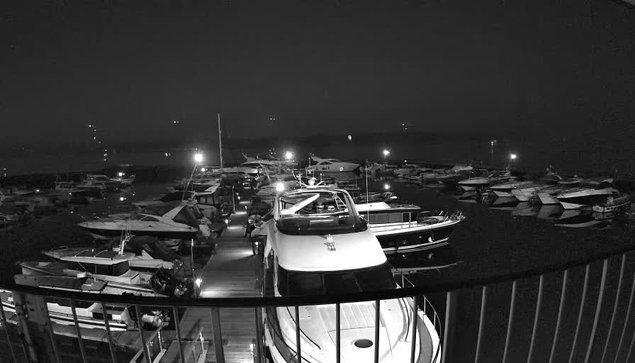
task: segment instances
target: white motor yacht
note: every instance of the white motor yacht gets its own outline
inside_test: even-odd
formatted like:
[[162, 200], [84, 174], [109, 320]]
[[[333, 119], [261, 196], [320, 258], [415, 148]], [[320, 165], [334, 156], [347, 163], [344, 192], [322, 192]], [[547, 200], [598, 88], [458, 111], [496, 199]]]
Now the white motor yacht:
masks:
[[[379, 242], [357, 212], [353, 201], [345, 190], [316, 187], [283, 192], [276, 197], [271, 219], [261, 227], [266, 236], [264, 289], [266, 296], [288, 296], [331, 295], [393, 289], [398, 288]], [[375, 346], [379, 348], [379, 362], [410, 362], [410, 353], [414, 343], [414, 361], [419, 362], [438, 362], [440, 358], [439, 336], [433, 324], [424, 313], [415, 306], [411, 298], [381, 300], [379, 313], [380, 321], [375, 321], [377, 305], [372, 301], [341, 304], [341, 362], [367, 362], [373, 360]], [[299, 324], [293, 307], [274, 307], [262, 308], [265, 327], [265, 346], [274, 363], [282, 363], [295, 359], [297, 345], [301, 344], [302, 361], [317, 363], [335, 361], [336, 351], [336, 304], [299, 306]], [[375, 338], [375, 325], [379, 323], [379, 342]], [[320, 202], [327, 207], [321, 210], [317, 207]], [[413, 327], [417, 332], [415, 340], [412, 334]], [[418, 319], [411, 319], [415, 311]]]
[[105, 218], [79, 223], [79, 226], [83, 227], [97, 239], [109, 239], [115, 237], [119, 237], [125, 232], [135, 235], [147, 235], [169, 239], [193, 239], [200, 233], [205, 236], [210, 236], [209, 219], [204, 217], [197, 205], [192, 205], [188, 202], [177, 202], [150, 205], [139, 212], [131, 215], [127, 218], [123, 217]]
[[609, 196], [618, 197], [620, 194], [617, 189], [610, 187], [603, 187], [599, 188], [574, 188], [555, 196], [565, 209], [576, 209], [594, 205], [594, 204], [605, 203]]
[[315, 172], [327, 173], [340, 172], [354, 172], [358, 170], [361, 165], [355, 163], [347, 162], [332, 158], [320, 158], [313, 155], [312, 154], [311, 158], [316, 164], [309, 166], [309, 168]]
[[423, 211], [420, 206], [409, 204], [389, 204], [383, 201], [373, 201], [369, 202], [356, 204], [357, 211], [368, 221], [371, 230], [378, 239], [385, 254], [416, 252], [447, 245], [456, 225], [466, 218], [461, 212], [433, 211]]

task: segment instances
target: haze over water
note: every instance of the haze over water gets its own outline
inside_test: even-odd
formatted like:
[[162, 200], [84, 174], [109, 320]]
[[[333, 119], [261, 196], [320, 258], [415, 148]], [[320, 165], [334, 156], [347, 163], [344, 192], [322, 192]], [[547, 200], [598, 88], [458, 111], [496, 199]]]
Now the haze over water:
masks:
[[[323, 157], [333, 157], [345, 160], [368, 160], [383, 161], [381, 151], [386, 148], [392, 151], [387, 161], [395, 163], [412, 162], [424, 162], [445, 164], [468, 163], [472, 162], [503, 169], [508, 163], [510, 152], [519, 156], [512, 164], [512, 169], [530, 171], [543, 170], [551, 164], [562, 173], [595, 174], [628, 177], [635, 175], [635, 145], [632, 141], [630, 129], [624, 129], [620, 132], [609, 134], [589, 131], [566, 135], [551, 133], [547, 130], [542, 133], [531, 133], [519, 132], [514, 135], [503, 136], [463, 133], [429, 133], [353, 134], [350, 141], [345, 134], [302, 137], [250, 139], [223, 138], [223, 158], [225, 164], [243, 163], [242, 152], [253, 155], [265, 156], [269, 148], [275, 148], [280, 155], [286, 150], [293, 150], [299, 163], [308, 163], [308, 153]], [[146, 165], [192, 165], [191, 155], [196, 147], [206, 154], [205, 164], [218, 165], [218, 136], [211, 134], [170, 141], [109, 144], [107, 162], [103, 162], [103, 150], [79, 144], [58, 146], [15, 148], [3, 151], [0, 161], [0, 168], [7, 168], [7, 175], [97, 170], [107, 166], [115, 166], [121, 164]], [[493, 149], [490, 143], [496, 139]]]

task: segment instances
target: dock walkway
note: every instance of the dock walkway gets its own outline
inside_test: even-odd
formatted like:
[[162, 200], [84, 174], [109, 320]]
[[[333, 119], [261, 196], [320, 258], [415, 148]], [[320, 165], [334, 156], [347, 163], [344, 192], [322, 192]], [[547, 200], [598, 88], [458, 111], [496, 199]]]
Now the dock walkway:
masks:
[[[244, 235], [243, 224], [247, 217], [243, 214], [233, 216], [226, 231], [216, 242], [214, 252], [205, 266], [198, 274], [202, 281], [200, 289], [202, 298], [245, 297], [256, 297], [261, 296], [262, 257], [253, 254], [252, 245]], [[256, 312], [254, 308], [221, 308], [219, 312], [225, 362], [230, 363], [254, 363], [253, 351], [256, 338], [255, 324]], [[197, 339], [198, 332], [202, 327], [202, 335], [208, 349], [204, 362], [216, 362], [212, 320], [212, 309], [200, 308], [189, 308], [180, 319], [180, 329], [183, 340], [186, 344], [190, 344]], [[178, 345], [173, 343], [161, 360], [163, 362], [179, 362]]]

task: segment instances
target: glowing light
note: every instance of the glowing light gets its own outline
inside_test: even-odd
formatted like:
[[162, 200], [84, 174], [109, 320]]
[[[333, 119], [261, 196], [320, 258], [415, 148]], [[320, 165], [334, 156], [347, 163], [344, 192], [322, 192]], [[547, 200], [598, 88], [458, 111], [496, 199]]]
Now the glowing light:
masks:
[[203, 172], [203, 173], [207, 171], [207, 169], [203, 167], [202, 169], [201, 167], [201, 172]]
[[199, 163], [203, 162], [204, 158], [204, 157], [202, 153], [195, 153], [193, 157], [195, 162], [198, 163]]
[[495, 143], [495, 141], [491, 141], [490, 143], [491, 147], [493, 147]]
[[196, 278], [195, 283], [196, 284], [198, 288], [200, 288], [202, 283], [202, 279], [199, 277], [200, 278]]
[[94, 140], [96, 140], [96, 137], [93, 137]]
[[166, 152], [165, 155], [167, 158], [169, 155], [169, 153]]
[[281, 192], [285, 190], [285, 187], [283, 183], [279, 182], [277, 183], [276, 183], [275, 187], [277, 192]]
[[237, 200], [240, 200], [242, 198], [239, 196], [237, 196]]
[[118, 175], [119, 177], [123, 177], [124, 173], [123, 172], [119, 172]]
[[36, 193], [39, 193], [40, 191], [40, 189], [36, 189]]
[[352, 135], [349, 134], [348, 136], [348, 140], [351, 141], [352, 141]]
[[120, 199], [120, 201], [125, 201], [126, 198], [122, 196], [118, 199]]
[[510, 159], [513, 160], [517, 159], [517, 154], [512, 153], [511, 155], [510, 153]]
[[392, 187], [388, 184], [384, 184], [384, 189], [386, 190], [388, 190]]
[[92, 124], [89, 124], [88, 127], [91, 128], [92, 128]]
[[384, 157], [388, 157], [386, 156], [390, 155], [390, 151], [388, 149], [384, 149], [383, 152], [382, 151]]
[[285, 159], [288, 160], [292, 160], [294, 155], [293, 152], [289, 151], [288, 150], [285, 154]]
[[229, 219], [225, 219], [225, 223], [228, 224], [229, 224]]
[[245, 211], [237, 211], [233, 214], [238, 215], [246, 215], [247, 212]]

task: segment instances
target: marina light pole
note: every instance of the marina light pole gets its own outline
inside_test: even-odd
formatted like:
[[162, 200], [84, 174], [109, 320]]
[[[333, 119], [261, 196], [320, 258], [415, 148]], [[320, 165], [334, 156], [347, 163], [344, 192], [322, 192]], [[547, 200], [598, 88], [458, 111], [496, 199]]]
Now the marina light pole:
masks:
[[517, 159], [518, 155], [514, 153], [510, 153], [509, 158], [509, 160], [507, 168], [510, 169], [511, 169], [511, 165], [513, 161]]
[[194, 174], [198, 165], [202, 163], [204, 160], [204, 156], [202, 153], [198, 152], [193, 155], [194, 165], [191, 175], [188, 182], [184, 187], [183, 191], [182, 200], [186, 199], [185, 198], [185, 195], [189, 185], [191, 184], [193, 177]]
[[219, 147], [219, 154], [220, 168], [223, 169], [222, 149], [221, 130], [221, 124], [220, 113], [217, 114], [218, 125], [218, 129]]
[[384, 160], [386, 160], [386, 159], [390, 154], [390, 150], [386, 149], [385, 148], [382, 152]]

